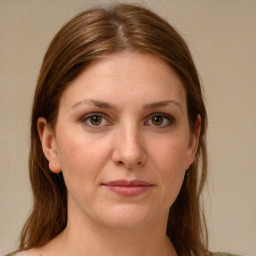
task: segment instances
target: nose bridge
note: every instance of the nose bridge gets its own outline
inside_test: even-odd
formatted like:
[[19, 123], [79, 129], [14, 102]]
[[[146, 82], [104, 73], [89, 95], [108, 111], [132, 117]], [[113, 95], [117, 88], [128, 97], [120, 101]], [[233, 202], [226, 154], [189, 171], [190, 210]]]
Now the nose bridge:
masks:
[[121, 135], [120, 137], [121, 141], [121, 145], [124, 151], [128, 153], [131, 152], [131, 153], [136, 151], [139, 150], [140, 145], [139, 140], [139, 130], [138, 125], [130, 122], [123, 126], [126, 126], [121, 128]]
[[118, 164], [122, 164], [129, 168], [131, 168], [135, 166], [143, 164], [145, 161], [146, 156], [143, 143], [142, 132], [139, 125], [134, 121], [133, 120], [129, 119], [119, 125], [118, 131], [115, 140], [116, 140], [115, 147], [113, 155], [114, 159]]

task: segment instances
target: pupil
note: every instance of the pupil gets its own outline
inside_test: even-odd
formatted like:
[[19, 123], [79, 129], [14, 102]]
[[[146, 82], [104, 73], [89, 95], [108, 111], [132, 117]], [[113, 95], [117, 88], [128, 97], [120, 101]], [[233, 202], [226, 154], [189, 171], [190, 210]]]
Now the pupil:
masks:
[[91, 123], [94, 125], [99, 125], [101, 122], [102, 118], [99, 116], [95, 116], [91, 117]]
[[153, 124], [156, 125], [161, 125], [163, 122], [163, 118], [160, 116], [157, 116], [153, 117]]

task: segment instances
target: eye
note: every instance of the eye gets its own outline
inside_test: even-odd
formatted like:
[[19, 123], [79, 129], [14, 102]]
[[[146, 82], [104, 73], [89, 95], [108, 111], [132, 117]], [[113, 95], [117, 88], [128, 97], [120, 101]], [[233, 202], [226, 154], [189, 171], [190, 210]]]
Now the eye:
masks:
[[86, 115], [82, 120], [83, 123], [84, 121], [87, 125], [92, 126], [104, 126], [109, 124], [109, 123], [103, 116], [101, 113], [93, 113]]
[[172, 116], [162, 113], [156, 113], [151, 115], [149, 120], [146, 123], [146, 125], [157, 126], [162, 127], [166, 127], [170, 125], [175, 122], [174, 118]]

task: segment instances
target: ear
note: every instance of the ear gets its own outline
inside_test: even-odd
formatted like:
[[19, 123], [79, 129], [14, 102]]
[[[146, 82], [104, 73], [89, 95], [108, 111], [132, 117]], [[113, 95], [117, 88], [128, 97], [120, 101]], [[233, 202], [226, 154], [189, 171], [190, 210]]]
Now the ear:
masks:
[[188, 152], [185, 165], [186, 164], [185, 168], [187, 169], [194, 161], [195, 157], [198, 147], [200, 135], [201, 127], [201, 117], [202, 116], [198, 115], [196, 121], [194, 130], [191, 133], [188, 150]]
[[49, 163], [49, 168], [52, 172], [57, 173], [61, 172], [60, 164], [58, 154], [56, 140], [54, 134], [52, 130], [48, 124], [45, 118], [41, 117], [40, 117], [37, 122], [37, 128], [39, 136], [41, 141], [42, 149], [46, 158], [48, 159]]

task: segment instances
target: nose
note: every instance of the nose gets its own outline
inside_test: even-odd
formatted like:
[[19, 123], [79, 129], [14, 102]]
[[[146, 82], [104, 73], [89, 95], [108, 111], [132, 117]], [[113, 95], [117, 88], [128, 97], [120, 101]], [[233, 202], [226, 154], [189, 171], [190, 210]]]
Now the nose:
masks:
[[144, 165], [146, 161], [146, 155], [145, 146], [140, 135], [141, 135], [138, 127], [135, 127], [135, 125], [128, 125], [124, 128], [120, 127], [115, 137], [115, 144], [112, 156], [113, 161], [118, 165], [122, 165], [129, 169], [132, 169]]

